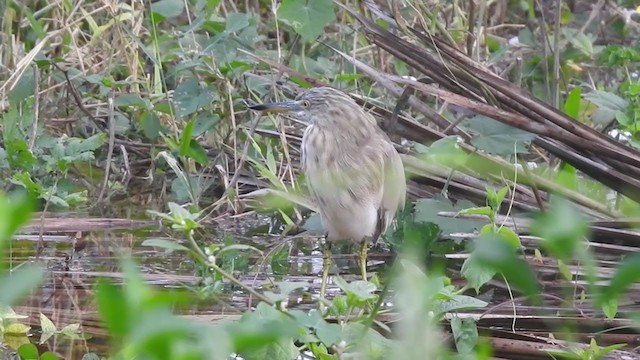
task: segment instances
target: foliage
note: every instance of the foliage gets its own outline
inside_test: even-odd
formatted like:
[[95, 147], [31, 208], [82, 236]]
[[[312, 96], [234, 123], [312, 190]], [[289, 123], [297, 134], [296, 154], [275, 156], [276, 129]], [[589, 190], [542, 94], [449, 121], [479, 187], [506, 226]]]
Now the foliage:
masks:
[[[251, 118], [244, 101], [281, 97], [274, 84], [288, 92], [316, 80], [360, 94], [368, 106], [410, 117], [429, 127], [422, 114], [381, 90], [381, 80], [363, 75], [328, 46], [347, 51], [378, 72], [417, 77], [411, 65], [380, 51], [359, 34], [352, 16], [331, 0], [237, 1], [159, 0], [143, 4], [62, 1], [56, 7], [39, 1], [3, 3], [0, 57], [0, 109], [2, 113], [0, 152], [0, 190], [0, 225], [0, 250], [4, 260], [13, 235], [30, 219], [32, 211], [82, 211], [103, 215], [98, 203], [120, 207], [113, 198], [151, 197], [150, 204], [137, 204], [124, 212], [163, 221], [167, 234], [146, 239], [142, 246], [190, 257], [203, 280], [194, 291], [202, 299], [244, 292], [255, 301], [235, 322], [203, 323], [175, 314], [176, 306], [193, 303], [184, 293], [152, 287], [143, 280], [135, 260], [123, 255], [118, 264], [126, 280], [123, 286], [101, 279], [94, 288], [100, 320], [113, 339], [109, 355], [114, 358], [198, 359], [202, 358], [291, 359], [302, 354], [321, 359], [366, 358], [489, 358], [475, 319], [462, 317], [463, 312], [492, 311], [486, 295], [491, 281], [503, 281], [515, 308], [516, 295], [537, 306], [545, 298], [532, 262], [552, 261], [564, 291], [562, 300], [570, 309], [588, 297], [607, 319], [626, 316], [617, 309], [628, 289], [639, 280], [640, 259], [632, 254], [623, 258], [603, 287], [597, 271], [595, 250], [589, 247], [591, 220], [572, 202], [581, 194], [617, 213], [638, 215], [640, 206], [619, 194], [611, 201], [609, 188], [590, 180], [565, 161], [558, 165], [536, 146], [536, 136], [483, 115], [470, 116], [438, 99], [430, 100], [441, 116], [468, 134], [468, 141], [444, 128], [440, 140], [407, 146], [421, 164], [407, 167], [409, 176], [430, 181], [416, 193], [425, 195], [408, 204], [383, 244], [400, 254], [391, 267], [378, 267], [370, 281], [333, 277], [340, 293], [329, 299], [320, 299], [306, 282], [289, 281], [289, 254], [296, 247], [287, 239], [276, 246], [253, 246], [227, 234], [214, 243], [208, 233], [212, 220], [251, 209], [271, 218], [269, 234], [292, 234], [302, 226], [316, 234], [324, 231], [305, 206], [304, 176], [297, 173], [300, 128], [281, 117]], [[534, 1], [485, 2], [472, 12], [454, 1], [430, 3], [402, 1], [389, 13], [372, 11], [379, 27], [389, 29], [388, 16], [415, 22], [432, 36], [443, 39], [576, 120], [640, 147], [640, 54], [634, 22], [619, 16], [631, 2], [614, 1], [613, 21], [603, 26], [559, 1], [558, 24], [544, 23], [551, 16]], [[26, 336], [31, 330], [12, 307], [42, 282], [48, 272], [35, 259], [10, 269], [3, 263], [0, 279], [0, 337], [24, 359], [58, 359], [54, 352], [42, 352]], [[508, 218], [522, 215], [521, 200], [543, 180], [554, 187], [538, 200], [540, 211], [527, 210], [532, 224], [524, 231], [510, 225]], [[80, 324], [56, 325], [53, 318], [40, 314], [40, 344], [59, 337], [84, 338]], [[623, 345], [598, 346], [594, 339], [588, 347], [547, 351], [557, 357], [592, 359], [620, 349]], [[274, 275], [266, 285], [255, 287], [241, 277], [258, 266], [249, 259], [256, 256]], [[391, 326], [377, 320], [390, 299], [401, 318]], [[308, 300], [314, 309], [288, 308], [291, 295]], [[274, 190], [272, 198], [248, 196], [254, 188]], [[437, 338], [450, 329], [454, 346], [447, 348]], [[400, 23], [393, 34], [416, 40]], [[580, 273], [585, 285], [580, 295], [573, 286]], [[456, 176], [474, 178], [460, 191]], [[523, 233], [537, 238], [539, 243], [525, 246]], [[510, 4], [508, 13], [493, 12], [501, 4]], [[447, 80], [468, 74], [451, 73]], [[619, 44], [602, 44], [613, 37]]]

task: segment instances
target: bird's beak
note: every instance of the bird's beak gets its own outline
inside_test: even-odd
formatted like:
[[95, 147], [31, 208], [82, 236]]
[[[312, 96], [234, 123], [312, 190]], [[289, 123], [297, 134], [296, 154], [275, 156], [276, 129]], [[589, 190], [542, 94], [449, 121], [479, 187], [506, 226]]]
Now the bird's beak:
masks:
[[300, 106], [298, 101], [288, 101], [284, 102], [280, 102], [259, 104], [250, 106], [247, 107], [250, 109], [260, 111], [264, 111], [274, 113], [295, 112], [304, 110], [304, 108]]

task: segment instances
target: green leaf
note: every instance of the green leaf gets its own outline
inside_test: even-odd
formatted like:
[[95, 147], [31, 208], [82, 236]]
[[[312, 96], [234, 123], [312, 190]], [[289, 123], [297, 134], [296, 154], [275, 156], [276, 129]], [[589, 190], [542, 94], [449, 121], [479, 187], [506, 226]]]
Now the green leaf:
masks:
[[[613, 351], [624, 348], [628, 344], [625, 343], [621, 344], [614, 344], [603, 348], [599, 348], [598, 350], [593, 353], [593, 355], [592, 359], [599, 359], [603, 358], [603, 356]], [[593, 339], [591, 340], [595, 342], [595, 338], [591, 338]]]
[[618, 300], [615, 298], [609, 298], [608, 300], [604, 302], [601, 306], [604, 313], [607, 317], [609, 320], [613, 320], [615, 317], [617, 313], [618, 309]]
[[290, 282], [286, 281], [288, 282], [278, 282], [277, 284], [280, 290], [280, 293], [283, 294], [288, 295], [294, 291], [298, 289], [304, 288], [309, 285], [305, 282]]
[[535, 134], [530, 133], [505, 124], [485, 116], [476, 116], [469, 120], [467, 127], [477, 133], [471, 140], [471, 144], [487, 153], [505, 156], [517, 153], [527, 153], [528, 151], [525, 145], [535, 138]]
[[212, 129], [216, 126], [220, 120], [220, 116], [217, 114], [202, 114], [197, 117], [195, 126], [193, 132], [192, 136], [195, 137], [199, 136]]
[[596, 104], [599, 108], [608, 110], [613, 112], [616, 111], [620, 111], [625, 112], [629, 105], [629, 101], [613, 93], [600, 90], [593, 90], [583, 95], [584, 99]]
[[59, 360], [59, 357], [54, 353], [50, 351], [46, 351], [40, 356], [40, 360]]
[[95, 353], [88, 353], [84, 354], [81, 360], [101, 360], [99, 356]]
[[336, 285], [342, 289], [346, 293], [354, 295], [357, 299], [362, 300], [367, 300], [375, 297], [376, 295], [374, 293], [376, 289], [375, 285], [367, 281], [358, 280], [348, 283], [341, 277], [337, 276], [334, 280]]
[[452, 212], [456, 213], [466, 208], [471, 208], [476, 206], [467, 200], [458, 201], [454, 207], [449, 200], [439, 194], [430, 199], [421, 199], [416, 202], [415, 209], [415, 222], [434, 223], [439, 227], [443, 235], [448, 235], [454, 233], [466, 233], [475, 231], [487, 223], [487, 221], [467, 219], [461, 219], [437, 216], [438, 212]]
[[13, 105], [17, 105], [22, 102], [34, 95], [35, 84], [34, 73], [31, 69], [27, 69], [21, 76], [17, 81], [15, 86], [13, 88], [9, 93], [9, 102]]
[[604, 290], [600, 298], [601, 305], [602, 304], [610, 303], [617, 300], [622, 293], [623, 293], [628, 289], [630, 285], [638, 283], [640, 280], [640, 254], [634, 254], [630, 255], [627, 255], [621, 264], [617, 268], [609, 284]]
[[[26, 195], [22, 194], [14, 194], [11, 196], [7, 196], [1, 193], [0, 194], [0, 248], [4, 247], [6, 241], [9, 241], [17, 230], [31, 218], [31, 216], [34, 204], [32, 199]], [[0, 300], [0, 304], [8, 305], [7, 303]]]
[[335, 21], [334, 5], [332, 0], [284, 0], [280, 6], [277, 13], [278, 17], [293, 27], [296, 32], [306, 41], [311, 41], [316, 39], [323, 31], [325, 26]]
[[460, 354], [472, 354], [475, 347], [478, 341], [478, 333], [475, 321], [471, 318], [461, 319], [456, 317], [451, 320], [451, 328], [455, 340], [456, 348]]
[[0, 278], [0, 304], [11, 306], [35, 288], [44, 280], [45, 274], [44, 270], [41, 266], [33, 264], [25, 264], [9, 273], [3, 272]]
[[437, 140], [428, 147], [417, 143], [415, 146], [416, 151], [421, 154], [420, 158], [430, 163], [440, 164], [454, 169], [463, 166], [467, 161], [469, 157], [467, 153], [459, 147], [457, 136], [450, 136]]
[[146, 108], [147, 104], [141, 97], [135, 94], [123, 94], [118, 96], [114, 100], [114, 105], [117, 107], [137, 107]]
[[174, 99], [176, 111], [176, 115], [179, 117], [184, 117], [193, 113], [210, 104], [219, 97], [217, 93], [206, 87], [201, 86], [199, 80], [196, 78], [191, 78], [178, 85], [174, 94]]
[[570, 281], [573, 279], [573, 275], [571, 271], [567, 265], [561, 260], [558, 260], [558, 269], [561, 275], [563, 276], [565, 280]]
[[292, 339], [288, 338], [283, 338], [261, 347], [259, 349], [242, 353], [242, 358], [248, 360], [278, 359], [296, 359], [300, 354]]
[[286, 244], [280, 247], [271, 257], [271, 269], [273, 273], [279, 275], [283, 275], [288, 274], [289, 268], [289, 255], [291, 247], [290, 244]]
[[504, 226], [498, 228], [497, 233], [498, 237], [503, 240], [509, 245], [513, 247], [516, 250], [520, 248], [521, 246], [521, 242], [519, 237], [511, 228]]
[[340, 341], [342, 336], [342, 329], [339, 324], [331, 323], [327, 323], [326, 321], [322, 321], [317, 327], [315, 332], [319, 339], [325, 346], [330, 347]]
[[568, 189], [577, 190], [578, 186], [578, 181], [577, 172], [575, 168], [569, 164], [565, 162], [561, 162], [558, 174], [556, 178], [557, 183]]
[[25, 344], [21, 346], [18, 350], [18, 354], [22, 360], [28, 360], [39, 359], [39, 353], [37, 348], [34, 344], [28, 343], [30, 344]]
[[68, 336], [73, 336], [78, 334], [79, 333], [80, 325], [79, 323], [74, 323], [76, 324], [69, 324], [64, 327], [59, 332]]
[[569, 116], [577, 120], [579, 112], [581, 103], [581, 87], [575, 87], [568, 95], [564, 105], [564, 112]]
[[537, 278], [533, 273], [527, 263], [517, 256], [512, 246], [495, 236], [482, 236], [476, 240], [473, 255], [485, 266], [489, 266], [501, 273], [510, 283], [530, 297], [532, 302], [536, 304], [540, 304], [540, 292]]
[[158, 116], [152, 111], [145, 111], [141, 117], [141, 125], [144, 136], [150, 140], [155, 141], [159, 137], [160, 133], [163, 129]]
[[180, 0], [161, 0], [151, 4], [151, 11], [160, 15], [167, 18], [175, 17], [181, 15], [184, 9], [184, 1]]
[[45, 315], [41, 313], [40, 314], [40, 325], [43, 333], [56, 333], [57, 329], [53, 322]]
[[563, 198], [551, 197], [551, 209], [544, 213], [537, 214], [531, 227], [531, 233], [542, 238], [542, 245], [551, 254], [555, 257], [561, 260], [570, 260], [579, 244], [587, 237], [589, 230], [588, 223], [582, 214], [567, 200]]
[[450, 299], [444, 300], [440, 300], [435, 303], [433, 310], [436, 314], [444, 314], [450, 312], [470, 310], [474, 310], [486, 307], [488, 303], [484, 301], [471, 296], [461, 295], [452, 295]]
[[193, 159], [200, 164], [204, 166], [208, 164], [209, 160], [207, 152], [194, 138], [189, 142], [189, 146], [185, 155]]
[[240, 13], [233, 12], [235, 13], [231, 13], [226, 17], [225, 32], [230, 33], [234, 33], [247, 27], [250, 25], [249, 18], [250, 20], [250, 14]]
[[594, 52], [593, 46], [593, 42], [590, 37], [585, 34], [581, 32], [570, 37], [570, 42], [585, 55], [591, 57]]
[[30, 326], [20, 323], [11, 323], [7, 325], [6, 325], [3, 333], [6, 335], [21, 335], [26, 334], [31, 330]]
[[172, 251], [174, 250], [183, 251], [188, 251], [190, 249], [178, 243], [177, 241], [173, 240], [157, 238], [153, 238], [151, 239], [147, 239], [143, 241], [141, 245], [144, 246], [156, 247]]
[[485, 215], [489, 217], [493, 216], [493, 211], [491, 207], [487, 206], [483, 207], [475, 207], [464, 209], [460, 211], [459, 211], [457, 215]]
[[181, 156], [186, 156], [190, 146], [192, 138], [193, 130], [195, 126], [195, 119], [191, 119], [193, 120], [189, 121], [182, 131], [181, 134], [179, 151]]
[[85, 139], [83, 139], [76, 143], [74, 143], [74, 151], [80, 153], [91, 151], [95, 150], [106, 144], [108, 138], [106, 133], [99, 133], [97, 134]]
[[461, 273], [465, 278], [468, 281], [469, 285], [475, 289], [477, 294], [480, 288], [481, 287], [493, 278], [496, 273], [495, 268], [477, 260], [477, 257], [472, 254], [464, 261], [461, 269]]
[[39, 21], [35, 18], [33, 13], [29, 7], [27, 6], [22, 6], [21, 9], [24, 13], [27, 19], [29, 20], [30, 30], [34, 30], [33, 31], [35, 35], [38, 39], [41, 39], [46, 35], [47, 31], [43, 28], [43, 23]]
[[326, 231], [322, 223], [320, 213], [315, 213], [310, 216], [306, 220], [302, 226], [306, 230], [310, 233], [316, 235], [323, 235]]
[[96, 288], [96, 298], [100, 317], [112, 336], [124, 336], [129, 330], [133, 320], [131, 314], [132, 310], [128, 305], [124, 296], [122, 289], [114, 285], [109, 283], [105, 280], [99, 279]]

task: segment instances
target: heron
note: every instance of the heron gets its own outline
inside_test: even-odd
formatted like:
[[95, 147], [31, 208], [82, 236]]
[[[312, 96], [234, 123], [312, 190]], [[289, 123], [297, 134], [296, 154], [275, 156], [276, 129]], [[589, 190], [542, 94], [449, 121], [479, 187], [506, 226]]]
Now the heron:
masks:
[[331, 243], [340, 240], [353, 242], [360, 245], [359, 260], [362, 279], [367, 281], [367, 246], [369, 242], [375, 243], [393, 221], [398, 210], [404, 208], [406, 197], [406, 180], [402, 160], [388, 136], [378, 126], [374, 117], [359, 105], [346, 93], [330, 87], [314, 87], [301, 93], [292, 101], [270, 103], [248, 106], [254, 110], [275, 113], [289, 113], [307, 125], [303, 135], [301, 147], [301, 166], [310, 193], [318, 208], [321, 221], [326, 232], [323, 247], [323, 269], [320, 296], [324, 298], [331, 259]]

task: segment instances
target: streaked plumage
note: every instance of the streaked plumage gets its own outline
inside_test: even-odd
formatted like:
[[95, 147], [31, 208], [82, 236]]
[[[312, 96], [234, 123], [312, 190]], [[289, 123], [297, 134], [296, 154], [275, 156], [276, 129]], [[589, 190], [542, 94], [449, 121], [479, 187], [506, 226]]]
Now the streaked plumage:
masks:
[[297, 97], [296, 101], [308, 101], [303, 118], [310, 123], [304, 134], [302, 142], [302, 168], [305, 174], [307, 185], [318, 205], [323, 223], [327, 231], [327, 240], [350, 240], [356, 242], [367, 240], [375, 241], [390, 225], [398, 208], [404, 207], [406, 187], [404, 172], [400, 157], [384, 132], [378, 127], [374, 118], [366, 112], [350, 97], [332, 88], [321, 87], [308, 90]]
[[[327, 242], [338, 240], [349, 240], [361, 244], [361, 263], [362, 275], [366, 280], [366, 241], [376, 241], [392, 222], [398, 209], [405, 207], [406, 183], [402, 161], [389, 138], [377, 125], [375, 119], [355, 102], [352, 98], [340, 91], [327, 87], [317, 87], [303, 92], [293, 101], [252, 106], [251, 109], [278, 112], [293, 111], [297, 117], [309, 124], [304, 133], [301, 149], [302, 155], [302, 167], [309, 190], [317, 204], [323, 224], [327, 232]], [[330, 250], [326, 247], [321, 292], [323, 297], [328, 271]]]

